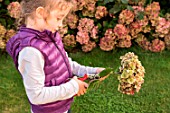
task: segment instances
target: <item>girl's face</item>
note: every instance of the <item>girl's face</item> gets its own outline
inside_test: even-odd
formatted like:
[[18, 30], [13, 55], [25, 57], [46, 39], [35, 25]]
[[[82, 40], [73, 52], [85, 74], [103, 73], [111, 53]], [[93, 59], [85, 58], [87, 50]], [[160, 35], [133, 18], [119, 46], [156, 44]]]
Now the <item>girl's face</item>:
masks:
[[67, 8], [67, 9], [63, 11], [58, 11], [60, 10], [55, 9], [52, 11], [50, 13], [49, 17], [47, 17], [46, 24], [46, 28], [51, 31], [54, 32], [57, 30], [59, 30], [60, 27], [62, 27], [62, 23], [67, 14], [69, 13], [70, 9], [71, 8]]

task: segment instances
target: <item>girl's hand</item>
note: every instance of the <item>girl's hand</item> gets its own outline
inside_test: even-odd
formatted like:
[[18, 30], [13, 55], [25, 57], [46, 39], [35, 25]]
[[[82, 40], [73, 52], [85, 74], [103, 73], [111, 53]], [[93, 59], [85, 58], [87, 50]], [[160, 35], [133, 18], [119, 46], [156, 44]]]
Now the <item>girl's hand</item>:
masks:
[[97, 74], [103, 71], [104, 70], [106, 69], [104, 68], [98, 68], [96, 72]]
[[87, 83], [80, 80], [78, 80], [77, 76], [74, 76], [73, 79], [77, 82], [79, 86], [79, 90], [77, 94], [77, 96], [80, 96], [85, 94], [88, 87], [88, 84]]

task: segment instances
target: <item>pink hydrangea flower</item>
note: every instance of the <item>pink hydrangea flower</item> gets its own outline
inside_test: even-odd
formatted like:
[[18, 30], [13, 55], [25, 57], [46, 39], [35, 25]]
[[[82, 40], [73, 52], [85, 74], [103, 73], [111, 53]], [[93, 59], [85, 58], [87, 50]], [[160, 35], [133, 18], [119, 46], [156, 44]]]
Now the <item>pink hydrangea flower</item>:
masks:
[[117, 41], [119, 42], [115, 45], [118, 47], [123, 48], [127, 48], [131, 47], [132, 43], [131, 41], [131, 37], [132, 36], [128, 35], [123, 38], [125, 39], [121, 39]]
[[147, 0], [137, 0], [139, 1], [132, 0], [128, 0], [128, 3], [132, 5], [135, 5], [144, 6], [144, 5], [146, 1]]
[[82, 12], [83, 16], [94, 17], [95, 13], [95, 7], [96, 9], [95, 4], [96, 3], [87, 3], [89, 4], [85, 5], [85, 7]]
[[21, 12], [21, 6], [19, 2], [11, 2], [8, 6], [7, 8], [10, 15], [12, 17], [17, 19], [20, 18]]
[[89, 41], [88, 43], [82, 46], [82, 51], [85, 52], [89, 52], [93, 50], [96, 46], [96, 43], [92, 41]]
[[119, 20], [118, 20], [120, 24], [131, 24], [129, 23], [133, 22], [134, 18], [135, 17], [133, 12], [129, 10], [125, 9], [127, 10], [123, 10], [119, 15]]
[[137, 42], [139, 46], [145, 50], [149, 50], [149, 49], [151, 45], [151, 44], [146, 37], [142, 34], [138, 34], [136, 37], [135, 42]]
[[159, 2], [153, 2], [152, 4], [148, 5], [147, 6], [145, 9], [145, 13], [149, 18], [150, 20], [155, 19], [159, 16], [160, 11], [160, 7]]
[[102, 50], [106, 51], [110, 51], [114, 49], [116, 46], [116, 38], [117, 38], [115, 34], [114, 35], [114, 30], [112, 29], [107, 29], [104, 35], [104, 37], [100, 39], [100, 44], [99, 45], [101, 49]]
[[106, 38], [115, 40], [113, 39], [116, 39], [116, 37], [113, 29], [107, 29], [104, 35], [105, 37]]
[[65, 37], [63, 36], [68, 33], [68, 26], [65, 26], [61, 27], [58, 31], [61, 37]]
[[117, 37], [118, 35], [118, 39], [121, 39], [128, 35], [129, 32], [127, 28], [122, 24], [117, 24], [114, 29], [114, 32]]
[[85, 31], [90, 32], [94, 26], [94, 21], [91, 19], [86, 18], [82, 18], [79, 20], [79, 23], [78, 27], [77, 27], [79, 31]]
[[104, 6], [98, 6], [96, 9], [95, 17], [96, 19], [100, 19], [106, 16], [107, 16], [108, 12], [106, 7]]
[[72, 29], [76, 29], [77, 27], [78, 19], [79, 19], [77, 15], [74, 13], [69, 13], [65, 19], [66, 20], [64, 20], [67, 25]]
[[88, 44], [88, 43], [90, 39], [90, 38], [87, 32], [85, 31], [78, 31], [76, 37], [76, 41], [79, 42], [82, 46], [84, 44]]
[[76, 40], [74, 35], [71, 35], [69, 34], [64, 37], [63, 38], [63, 42], [65, 46], [74, 47], [75, 47], [76, 43]]
[[9, 31], [8, 29], [4, 38], [6, 39], [6, 42], [13, 36], [16, 34], [16, 31], [12, 29], [9, 29]]
[[130, 27], [129, 30], [130, 28], [130, 33], [132, 37], [134, 37], [139, 33], [142, 31], [142, 26], [140, 22], [138, 21], [134, 21], [136, 22], [132, 22], [129, 27]]
[[150, 46], [150, 51], [155, 52], [160, 52], [164, 50], [165, 48], [165, 42], [162, 41], [158, 39], [154, 39], [153, 41], [152, 39], [151, 48]]
[[6, 29], [5, 27], [0, 24], [0, 39], [4, 38], [5, 35], [7, 30]]
[[170, 33], [167, 35], [166, 35], [164, 39], [165, 43], [167, 49], [170, 50]]
[[74, 4], [75, 4], [73, 8], [73, 12], [74, 11], [82, 10], [84, 6], [86, 3], [86, 1], [84, 0], [74, 0]]
[[157, 23], [158, 21], [158, 24], [155, 28], [155, 32], [158, 33], [160, 37], [164, 37], [165, 35], [169, 33], [170, 27], [170, 21], [167, 21], [165, 18], [159, 17]]
[[4, 50], [6, 46], [5, 40], [1, 39], [0, 40], [0, 49]]
[[106, 38], [104, 37], [100, 39], [100, 44], [99, 45], [101, 50], [108, 51], [110, 51], [114, 49], [115, 47], [115, 43], [116, 43], [114, 39], [110, 38]]
[[97, 33], [98, 35], [98, 26], [94, 26], [90, 32], [90, 37], [93, 39], [98, 39]]
[[165, 16], [165, 17], [169, 22], [170, 20], [170, 13], [166, 13]]

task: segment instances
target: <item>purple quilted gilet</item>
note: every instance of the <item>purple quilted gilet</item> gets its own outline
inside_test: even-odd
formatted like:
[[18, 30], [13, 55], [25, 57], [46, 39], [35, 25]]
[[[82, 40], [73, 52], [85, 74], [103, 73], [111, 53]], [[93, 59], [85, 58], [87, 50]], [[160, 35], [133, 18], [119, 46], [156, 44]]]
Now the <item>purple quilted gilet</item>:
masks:
[[[55, 33], [45, 30], [42, 32], [28, 28], [24, 27], [21, 27], [18, 33], [8, 41], [7, 46], [7, 51], [13, 59], [15, 64], [16, 68], [18, 68], [18, 55], [21, 50], [25, 47], [33, 47], [39, 50], [42, 54], [44, 58], [45, 62], [44, 68], [45, 76], [45, 83], [44, 83], [46, 87], [55, 86], [59, 85], [66, 82], [67, 79], [72, 77], [71, 69], [61, 40], [60, 36], [57, 32]], [[70, 98], [70, 99], [59, 101], [54, 102], [41, 105], [34, 105], [30, 103], [31, 105], [32, 111], [35, 113], [62, 113], [70, 109], [70, 105], [74, 98]]]

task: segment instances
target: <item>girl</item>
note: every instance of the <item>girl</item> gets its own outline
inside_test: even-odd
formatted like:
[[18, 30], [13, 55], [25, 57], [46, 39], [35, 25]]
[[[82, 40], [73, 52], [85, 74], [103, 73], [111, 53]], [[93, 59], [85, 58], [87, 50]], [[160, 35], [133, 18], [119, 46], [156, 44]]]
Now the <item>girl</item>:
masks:
[[[28, 98], [31, 106], [31, 113], [67, 113], [70, 108], [70, 105], [73, 100], [73, 96], [76, 94], [79, 96], [85, 94], [88, 84], [79, 80], [78, 80], [76, 76], [73, 77], [73, 73], [75, 75], [83, 76], [86, 73], [91, 74], [95, 74], [101, 72], [104, 68], [97, 68], [81, 66], [81, 65], [77, 63], [72, 61], [67, 55], [64, 49], [60, 36], [56, 31], [62, 26], [62, 22], [71, 9], [73, 3], [69, 0], [25, 0], [21, 1], [22, 13], [25, 20], [25, 26], [22, 26], [14, 37], [11, 38], [7, 44], [7, 50], [13, 59], [16, 67], [20, 73], [23, 79], [23, 82], [26, 92]], [[70, 79], [70, 81], [67, 80]]]

